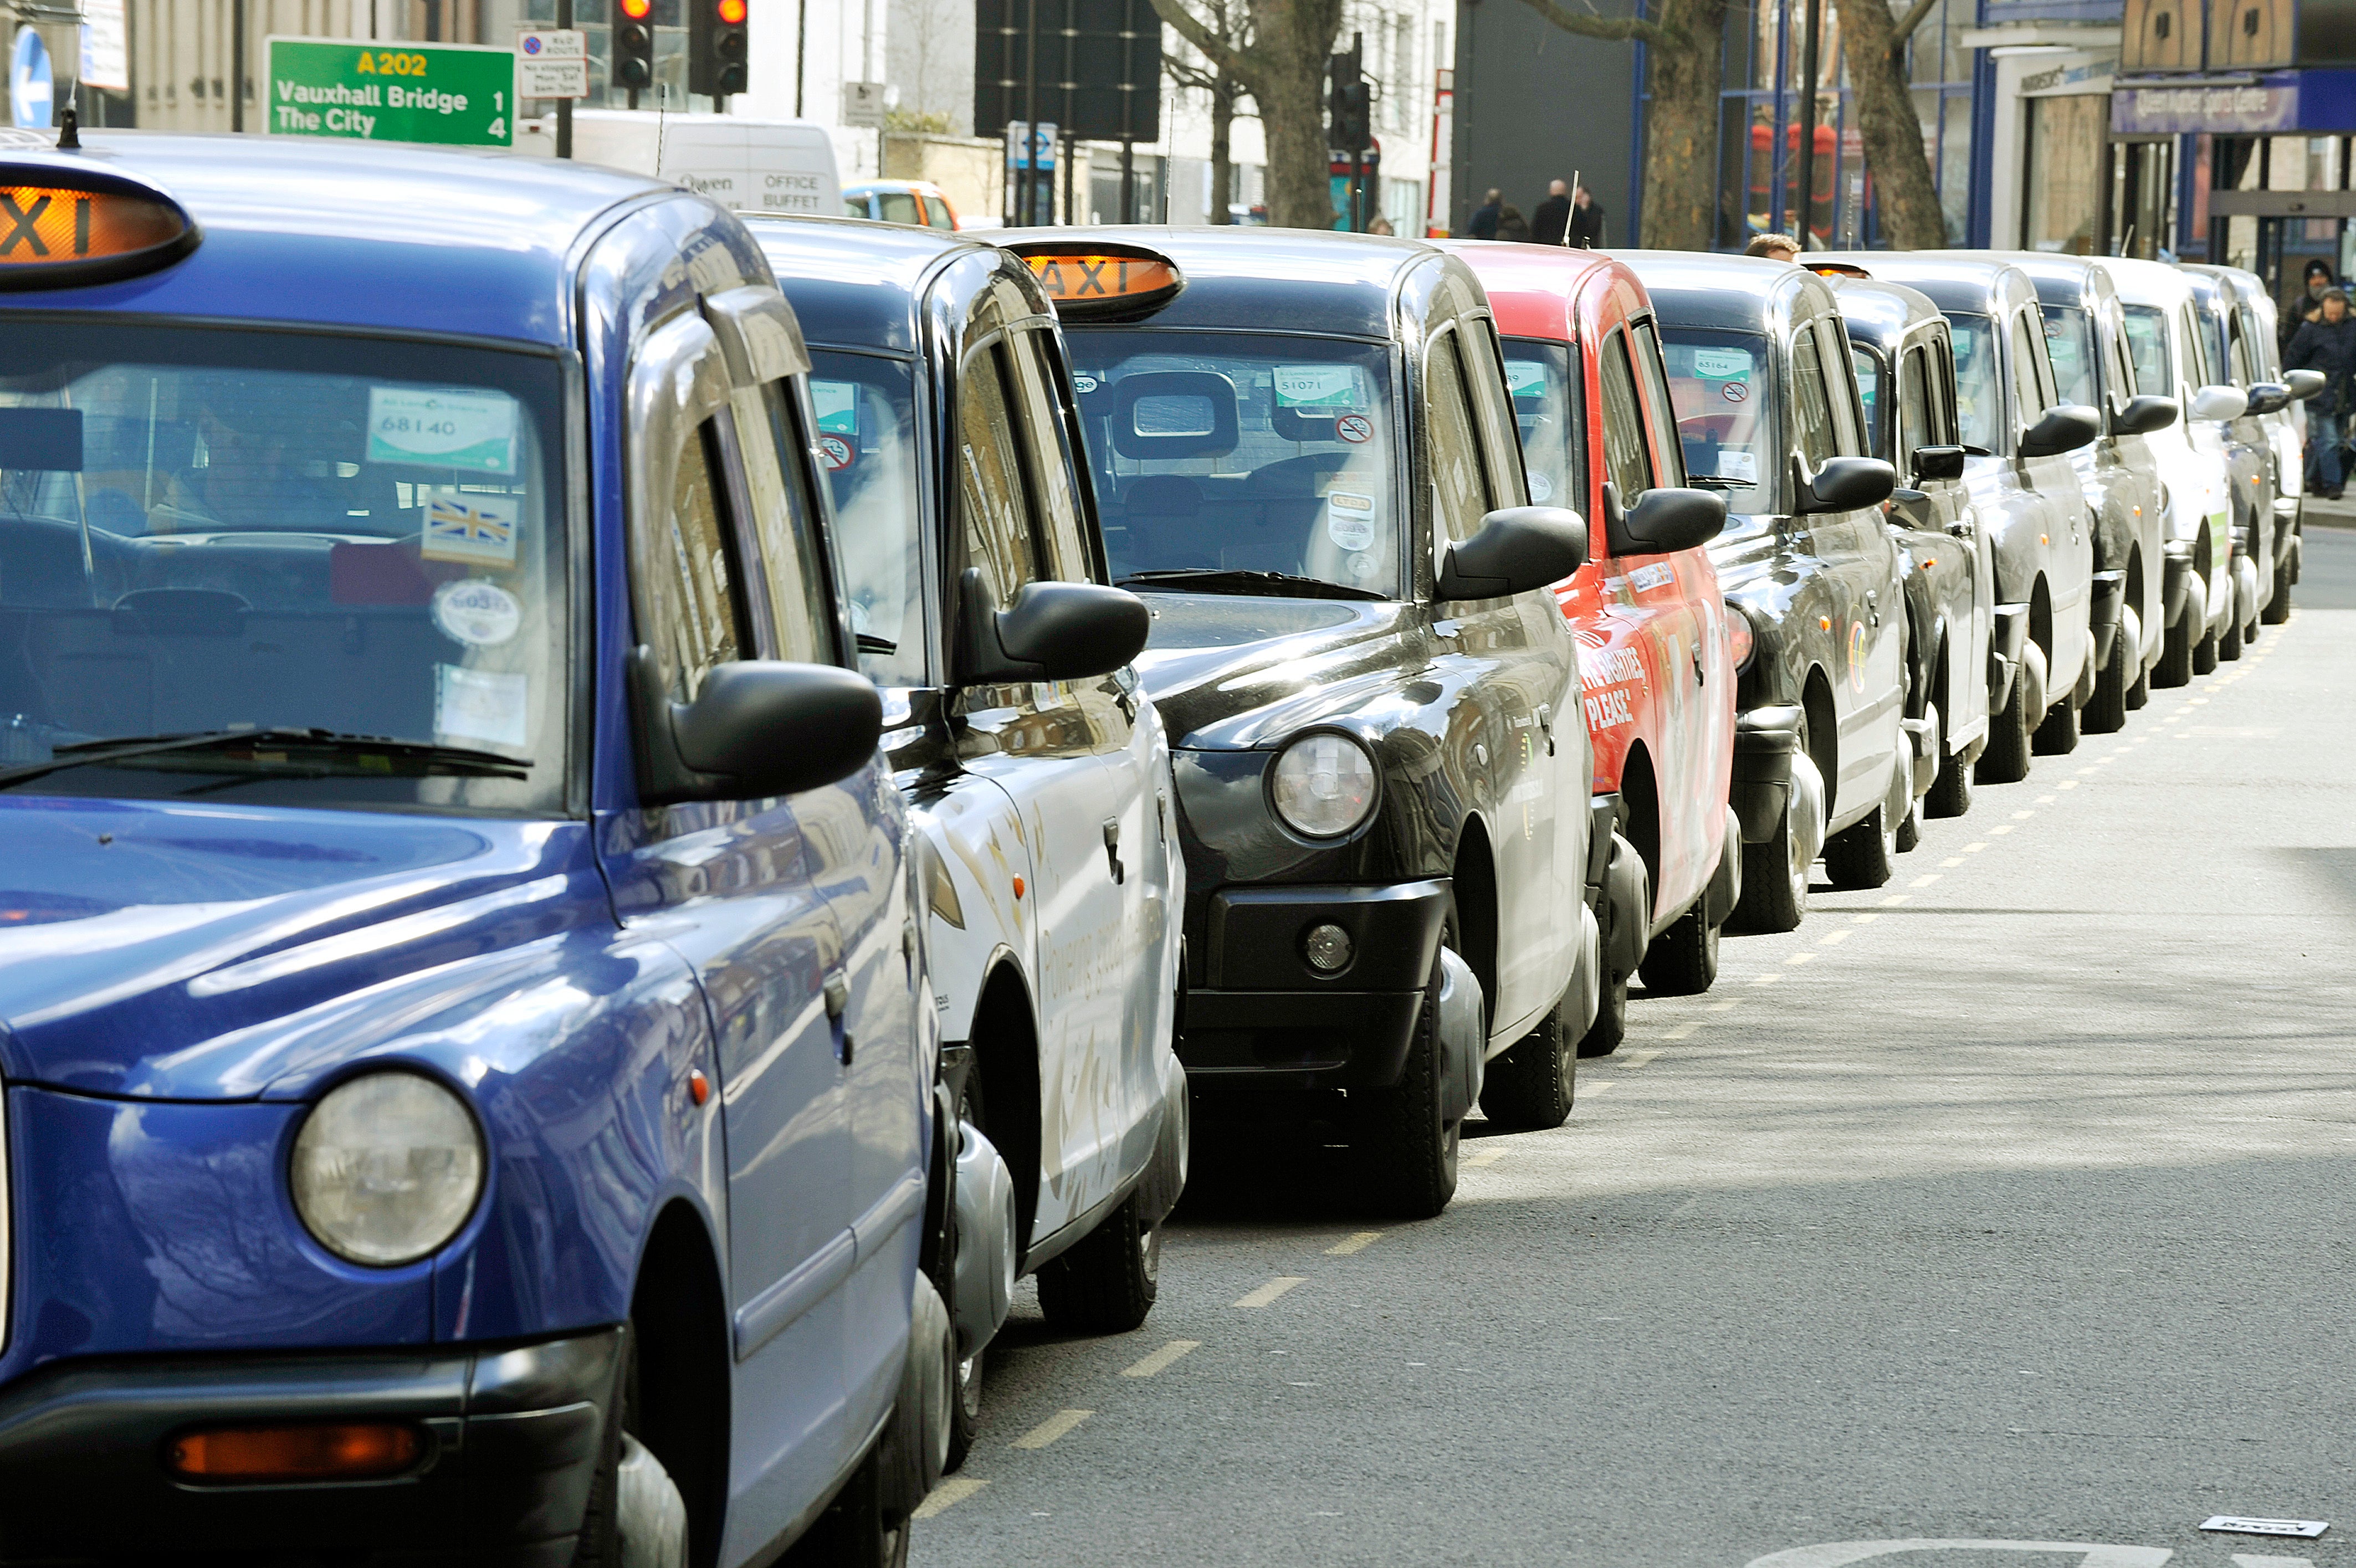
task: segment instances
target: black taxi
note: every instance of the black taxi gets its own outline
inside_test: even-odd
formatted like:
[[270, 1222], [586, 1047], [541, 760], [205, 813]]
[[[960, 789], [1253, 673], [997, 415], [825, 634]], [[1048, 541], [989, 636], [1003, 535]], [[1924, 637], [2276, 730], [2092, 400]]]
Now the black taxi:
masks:
[[1820, 850], [1836, 887], [1872, 887], [1889, 880], [1890, 851], [1915, 797], [1916, 759], [1930, 755], [1927, 727], [1905, 716], [1906, 622], [1901, 560], [1879, 510], [1895, 488], [1894, 471], [1871, 452], [1845, 328], [1829, 284], [1787, 263], [1672, 252], [1624, 252], [1655, 303], [1688, 483], [1727, 494], [1730, 525], [1709, 549], [1730, 607], [1740, 653], [1732, 795], [1746, 848], [1738, 924], [1752, 930], [1788, 931], [1803, 919], [1812, 865]]
[[1460, 1121], [1477, 1098], [1493, 1123], [1553, 1126], [1569, 1115], [1579, 1042], [1597, 1011], [1600, 938], [1590, 900], [1590, 762], [1571, 632], [1546, 590], [1581, 564], [1587, 528], [1575, 512], [1531, 507], [1498, 339], [1483, 288], [1462, 261], [1415, 242], [1271, 230], [1138, 229], [1009, 234], [1062, 314], [1114, 580], [1147, 599], [1153, 626], [1139, 667], [1170, 736], [1187, 876], [1185, 995], [1179, 1050], [1200, 1112], [1320, 1122], [1340, 1113], [1373, 1201], [1392, 1213], [1434, 1214], [1453, 1196]]

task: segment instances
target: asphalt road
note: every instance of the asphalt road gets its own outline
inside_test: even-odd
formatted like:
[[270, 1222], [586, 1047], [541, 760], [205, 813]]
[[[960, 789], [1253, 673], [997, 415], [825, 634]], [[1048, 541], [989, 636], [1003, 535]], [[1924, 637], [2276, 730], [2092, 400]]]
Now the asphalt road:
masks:
[[[914, 1541], [917, 1564], [1596, 1564], [1624, 1568], [1826, 1568], [1851, 1554], [1770, 1555], [1833, 1541], [2014, 1542], [1908, 1551], [1905, 1568], [2356, 1565], [2350, 1266], [2356, 1221], [2356, 1089], [2349, 1075], [2356, 891], [2356, 534], [2315, 530], [2292, 624], [2267, 629], [2252, 652], [2008, 787], [1982, 789], [1969, 817], [1933, 823], [1888, 888], [1859, 895], [1818, 891], [1799, 933], [1728, 942], [1720, 983], [1707, 997], [1642, 1001], [1619, 1056], [1583, 1063], [1577, 1113], [1558, 1132], [1468, 1138], [1461, 1196], [1436, 1221], [1391, 1225], [1354, 1211], [1342, 1173], [1298, 1149], [1206, 1160], [1168, 1236], [1159, 1307], [1144, 1329], [1112, 1339], [1053, 1339], [1027, 1296], [994, 1355], [987, 1428], [964, 1473], [934, 1495]], [[2202, 1533], [2218, 1513], [2333, 1521], [2320, 1541]], [[2067, 1542], [2145, 1548], [2140, 1554], [2028, 1550]]]

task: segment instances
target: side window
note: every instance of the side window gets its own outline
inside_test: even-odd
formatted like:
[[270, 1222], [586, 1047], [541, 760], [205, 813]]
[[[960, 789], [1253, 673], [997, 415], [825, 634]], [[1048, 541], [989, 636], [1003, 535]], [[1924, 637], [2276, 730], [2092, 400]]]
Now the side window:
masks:
[[1870, 437], [1864, 425], [1850, 346], [1843, 322], [1836, 315], [1824, 315], [1817, 319], [1816, 329], [1823, 341], [1819, 364], [1825, 376], [1827, 399], [1833, 412], [1840, 452], [1848, 455], [1870, 455]]
[[1794, 435], [1806, 465], [1812, 473], [1840, 451], [1838, 429], [1835, 424], [1820, 358], [1819, 340], [1812, 325], [1803, 325], [1793, 334], [1792, 358], [1794, 396]]
[[1886, 400], [1891, 394], [1882, 362], [1877, 351], [1852, 344], [1850, 355], [1863, 410], [1869, 445], [1878, 446], [1883, 437], [1879, 421], [1887, 405]]
[[2227, 317], [2233, 377], [2237, 383], [2245, 386], [2259, 379], [2247, 340], [2243, 331], [2239, 312], [2229, 313]]
[[1428, 421], [1427, 452], [1435, 495], [1435, 519], [1438, 534], [1449, 540], [1463, 540], [1476, 532], [1486, 511], [1489, 489], [1479, 436], [1459, 356], [1459, 333], [1452, 328], [1437, 334], [1427, 342], [1425, 376]]
[[2016, 314], [2013, 319], [2013, 375], [2019, 427], [2024, 430], [2036, 423], [2045, 411], [2046, 405], [2036, 362], [2042, 347], [2041, 330], [2032, 330], [2025, 315]]
[[1660, 483], [1675, 487], [1686, 483], [1682, 444], [1677, 432], [1676, 412], [1669, 394], [1662, 350], [1655, 322], [1649, 317], [1630, 325], [1628, 335], [1642, 380], [1647, 425], [1651, 432], [1655, 468]]
[[799, 456], [808, 448], [791, 435], [796, 422], [787, 411], [787, 382], [773, 381], [756, 389], [739, 389], [733, 393], [733, 410], [769, 612], [775, 628], [776, 656], [789, 661], [836, 663], [834, 612], [819, 548], [817, 515], [808, 485], [808, 465]]
[[1484, 318], [1464, 319], [1459, 328], [1458, 342], [1464, 354], [1463, 368], [1486, 447], [1486, 468], [1490, 481], [1488, 505], [1493, 508], [1523, 505], [1526, 500], [1516, 421], [1503, 384], [1502, 353], [1493, 325]]
[[1003, 340], [994, 340], [968, 355], [959, 378], [958, 417], [965, 565], [979, 569], [992, 596], [1002, 604], [1018, 589], [1041, 575], [1031, 553], [1028, 496], [1014, 436], [1013, 400], [1007, 386]]
[[1048, 556], [1043, 574], [1061, 581], [1087, 582], [1095, 579], [1094, 559], [1087, 545], [1079, 479], [1054, 391], [1055, 372], [1046, 333], [1033, 329], [1010, 334], [1005, 346], [1014, 367], [1023, 413], [1022, 438], [1031, 472], [1037, 479], [1039, 515], [1044, 518]]
[[1912, 483], [1913, 453], [1920, 446], [1940, 444], [1933, 437], [1929, 386], [1932, 361], [1926, 349], [1919, 346], [1908, 349], [1901, 362], [1897, 401], [1897, 447], [1894, 457], [1902, 483]]
[[639, 554], [647, 571], [645, 611], [648, 623], [639, 633], [648, 643], [667, 652], [674, 677], [673, 698], [691, 701], [712, 667], [744, 657], [751, 641], [731, 559], [733, 553], [718, 461], [716, 425], [707, 421], [686, 442], [678, 458], [669, 518], [647, 520], [655, 535]]
[[1937, 444], [1960, 444], [1961, 436], [1954, 394], [1955, 381], [1952, 341], [1943, 333], [1934, 336], [1926, 368], [1931, 377], [1929, 392]]
[[1603, 413], [1603, 439], [1608, 478], [1616, 485], [1622, 505], [1633, 505], [1637, 496], [1655, 485], [1647, 447], [1646, 429], [1640, 405], [1624, 330], [1615, 329], [1607, 338], [1601, 359]]

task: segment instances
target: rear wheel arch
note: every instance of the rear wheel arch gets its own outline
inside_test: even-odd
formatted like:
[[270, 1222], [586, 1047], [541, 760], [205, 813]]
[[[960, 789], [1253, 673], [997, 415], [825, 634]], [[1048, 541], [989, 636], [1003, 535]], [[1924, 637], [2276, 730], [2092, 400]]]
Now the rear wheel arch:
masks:
[[1042, 1152], [1040, 1049], [1035, 1009], [1030, 990], [1012, 959], [1002, 959], [993, 965], [980, 990], [969, 1039], [989, 1136], [1006, 1160], [1015, 1188], [1018, 1253], [1031, 1245], [1037, 1206]]
[[1649, 885], [1657, 902], [1661, 882], [1661, 840], [1660, 801], [1657, 778], [1648, 749], [1641, 741], [1631, 743], [1622, 774], [1620, 794], [1625, 811], [1622, 832], [1635, 848], [1646, 869]]
[[1485, 821], [1476, 816], [1468, 819], [1453, 861], [1452, 879], [1458, 951], [1480, 982], [1487, 1008], [1493, 1015], [1496, 1002], [1498, 933], [1501, 912], [1494, 852]]
[[621, 1411], [628, 1430], [654, 1455], [675, 1483], [688, 1511], [691, 1563], [706, 1568], [717, 1561], [727, 1499], [731, 1410], [732, 1328], [717, 1256], [703, 1218], [685, 1200], [674, 1200], [658, 1216], [641, 1256], [631, 1309], [632, 1344]]
[[1802, 705], [1808, 728], [1806, 752], [1820, 773], [1823, 787], [1824, 809], [1828, 821], [1834, 809], [1838, 778], [1838, 721], [1830, 682], [1821, 667], [1812, 667], [1803, 688]]
[[2029, 635], [2043, 653], [2050, 667], [2054, 653], [2052, 617], [2049, 586], [2041, 571], [2032, 581], [2029, 598], [2030, 604]]

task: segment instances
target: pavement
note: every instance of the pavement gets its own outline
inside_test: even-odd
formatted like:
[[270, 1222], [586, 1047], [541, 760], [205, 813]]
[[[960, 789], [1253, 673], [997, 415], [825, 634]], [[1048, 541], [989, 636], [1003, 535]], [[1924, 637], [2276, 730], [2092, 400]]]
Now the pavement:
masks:
[[[1354, 1207], [1345, 1170], [1312, 1147], [1198, 1149], [1194, 1185], [1167, 1234], [1158, 1308], [1142, 1330], [1109, 1339], [1059, 1340], [1026, 1296], [991, 1357], [985, 1429], [966, 1467], [929, 1499], [913, 1541], [916, 1564], [1590, 1564], [1626, 1568], [1821, 1568], [1888, 1555], [1906, 1568], [2356, 1567], [2351, 1252], [2356, 1250], [2356, 1088], [2348, 1072], [2356, 929], [2356, 535], [2315, 530], [2290, 624], [2266, 629], [2250, 652], [2007, 787], [1980, 789], [1968, 817], [1933, 823], [1883, 890], [1815, 894], [1799, 932], [1727, 941], [1718, 987], [1704, 997], [1639, 999], [1620, 1053], [1581, 1064], [1577, 1111], [1561, 1130], [1503, 1136], [1470, 1122], [1459, 1199], [1436, 1221], [1394, 1224]], [[2216, 1514], [2330, 1521], [2320, 1541], [2203, 1532]]]

